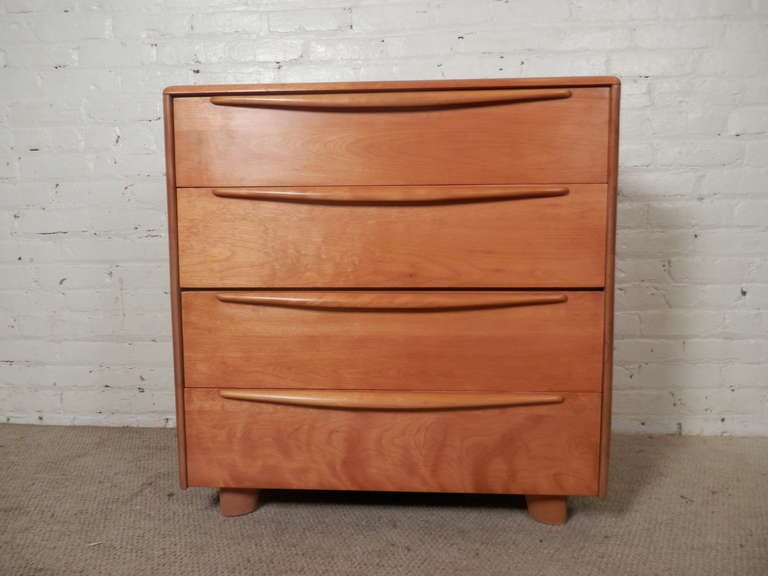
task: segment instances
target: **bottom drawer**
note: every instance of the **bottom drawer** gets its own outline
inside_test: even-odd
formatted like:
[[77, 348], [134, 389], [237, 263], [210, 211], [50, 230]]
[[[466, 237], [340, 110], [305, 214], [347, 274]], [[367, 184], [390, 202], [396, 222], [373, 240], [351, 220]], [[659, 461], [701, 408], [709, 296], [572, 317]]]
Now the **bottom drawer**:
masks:
[[[304, 489], [596, 495], [598, 484], [601, 394], [585, 393], [513, 395], [506, 393], [454, 392], [284, 391], [247, 390], [185, 389], [187, 476], [190, 486]], [[223, 397], [256, 394], [257, 401]]]

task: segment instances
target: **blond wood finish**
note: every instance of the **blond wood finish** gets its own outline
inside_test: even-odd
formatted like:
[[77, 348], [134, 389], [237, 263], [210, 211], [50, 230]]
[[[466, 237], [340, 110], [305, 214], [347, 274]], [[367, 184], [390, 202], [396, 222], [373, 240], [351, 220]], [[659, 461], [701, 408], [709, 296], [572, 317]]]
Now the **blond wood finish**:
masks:
[[520, 406], [559, 403], [563, 401], [563, 396], [555, 394], [527, 394], [488, 392], [421, 392], [415, 391], [404, 394], [400, 391], [357, 391], [335, 390], [231, 390], [224, 389], [218, 392], [222, 398], [255, 402], [310, 407], [345, 409], [390, 410], [405, 411], [459, 409]]
[[401, 81], [335, 82], [288, 84], [237, 84], [169, 86], [164, 90], [164, 94], [175, 96], [233, 95], [283, 93], [290, 94], [294, 93], [366, 91], [370, 92], [383, 91], [411, 91], [504, 88], [547, 88], [598, 87], [608, 87], [620, 84], [619, 78], [611, 76], [578, 76], [576, 77], [548, 77], [485, 79], [433, 80]]
[[[177, 185], [187, 187], [224, 186], [335, 185], [496, 184], [571, 182], [578, 183], [605, 182], [607, 177], [608, 115], [608, 88], [574, 88], [570, 98], [486, 106], [397, 111], [358, 110], [346, 113], [318, 110], [294, 110], [217, 106], [206, 97], [177, 97], [174, 107]], [[403, 93], [411, 101], [413, 93]]]
[[602, 416], [600, 478], [599, 496], [604, 499], [607, 495], [608, 467], [610, 447], [611, 429], [613, 356], [615, 269], [616, 213], [617, 209], [618, 181], [619, 114], [620, 96], [620, 86], [618, 82], [611, 87], [610, 114], [611, 119], [609, 147], [607, 153], [609, 170], [606, 247], [605, 274], [604, 351], [604, 360], [602, 384]]
[[565, 523], [567, 519], [567, 505], [565, 496], [535, 495], [527, 495], [526, 499], [528, 511], [532, 518], [539, 522], [555, 525], [560, 525]]
[[315, 293], [309, 292], [289, 295], [227, 292], [216, 294], [217, 299], [222, 302], [250, 305], [305, 309], [363, 311], [454, 311], [541, 305], [563, 303], [567, 301], [567, 295], [562, 293], [541, 294], [482, 292], [363, 292], [352, 292]]
[[221, 399], [216, 389], [198, 389], [186, 391], [189, 481], [196, 486], [327, 489], [549, 494], [593, 494], [597, 488], [600, 417], [600, 394], [564, 394], [564, 402], [557, 404], [469, 410], [442, 410], [417, 412], [387, 411], [332, 410]]
[[234, 188], [212, 189], [214, 196], [225, 198], [311, 203], [350, 204], [421, 204], [462, 203], [562, 196], [568, 195], [569, 189], [565, 186], [541, 185], [489, 185], [485, 186], [339, 186], [322, 188], [302, 187], [278, 188]]
[[[532, 518], [549, 524], [566, 521], [565, 495], [606, 495], [610, 432], [619, 80], [612, 77], [559, 78], [168, 87], [164, 93], [172, 309], [180, 484], [222, 487], [222, 514], [245, 514], [257, 506], [257, 487], [525, 493]], [[508, 102], [505, 98], [527, 99], [531, 94], [560, 96], [550, 100]], [[476, 407], [478, 402], [512, 401], [532, 404]]]
[[[388, 291], [377, 294], [365, 291], [364, 296], [381, 303], [406, 297], [413, 303], [438, 297], [447, 309], [426, 313], [409, 310], [326, 310], [244, 305], [219, 301], [215, 292], [185, 292], [182, 298], [185, 352], [185, 381], [187, 387], [389, 389], [471, 390], [479, 388], [501, 391], [601, 391], [603, 294], [599, 292], [569, 292], [567, 300], [548, 304], [451, 310], [450, 298], [460, 303], [534, 296], [552, 297], [551, 293]], [[357, 294], [324, 292], [271, 292], [241, 294], [283, 298], [350, 298]]]
[[[294, 287], [513, 287], [560, 288], [603, 287], [605, 270], [607, 186], [568, 184], [569, 195], [462, 204], [389, 206], [369, 205], [332, 205], [219, 198], [209, 189], [179, 189], [178, 194], [180, 269], [182, 286], [189, 288]], [[459, 197], [467, 194], [466, 188], [454, 191]]]
[[169, 260], [171, 307], [171, 316], [173, 339], [173, 366], [175, 390], [175, 407], [177, 430], [177, 445], [179, 469], [179, 480], [181, 488], [187, 488], [186, 459], [186, 442], [184, 430], [184, 411], [183, 352], [181, 322], [181, 300], [179, 282], [178, 230], [177, 225], [174, 142], [173, 115], [173, 99], [168, 95], [164, 95], [163, 101], [164, 111], [165, 154], [166, 168], [166, 189], [169, 235]]
[[221, 514], [225, 516], [238, 516], [250, 513], [258, 507], [259, 501], [259, 491], [254, 489], [221, 488], [219, 492], [219, 505]]
[[342, 110], [382, 110], [483, 105], [568, 98], [573, 93], [567, 89], [517, 89], [509, 90], [498, 89], [490, 90], [434, 91], [408, 92], [359, 92], [337, 93], [283, 94], [249, 95], [243, 96], [213, 96], [210, 100], [212, 104], [226, 106]]

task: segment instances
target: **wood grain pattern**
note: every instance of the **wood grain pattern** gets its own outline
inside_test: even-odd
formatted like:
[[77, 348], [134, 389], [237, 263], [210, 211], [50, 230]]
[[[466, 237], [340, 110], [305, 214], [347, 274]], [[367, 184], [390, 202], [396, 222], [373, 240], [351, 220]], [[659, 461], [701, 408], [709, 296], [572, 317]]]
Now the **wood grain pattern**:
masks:
[[620, 85], [618, 81], [611, 89], [610, 112], [611, 121], [609, 146], [607, 152], [609, 171], [608, 205], [606, 211], [607, 216], [605, 274], [605, 294], [604, 353], [603, 376], [600, 482], [599, 496], [604, 499], [607, 495], [608, 471], [611, 434], [612, 388], [614, 333], [615, 254], [616, 230], [616, 219], [618, 188], [619, 113], [620, 101]]
[[193, 486], [412, 491], [593, 495], [597, 489], [600, 420], [600, 394], [567, 394], [562, 404], [456, 411], [402, 412], [321, 409], [235, 401], [221, 398], [216, 389], [194, 389], [186, 394], [189, 480]]
[[179, 259], [175, 177], [173, 113], [173, 99], [168, 95], [164, 95], [163, 101], [164, 111], [164, 131], [166, 174], [166, 190], [168, 221], [169, 258], [171, 315], [173, 343], [173, 367], [175, 394], [176, 432], [180, 488], [187, 488], [186, 457], [184, 418], [184, 409], [183, 354], [181, 320], [181, 300], [179, 282]]
[[[556, 78], [167, 87], [164, 94], [174, 362], [181, 485], [222, 486], [220, 506], [223, 514], [246, 514], [258, 504], [258, 488], [296, 488], [524, 493], [533, 519], [550, 523], [565, 522], [565, 495], [606, 495], [610, 440], [615, 241], [620, 81], [613, 77]], [[510, 103], [544, 95], [554, 99]], [[493, 406], [494, 401], [526, 404]]]
[[234, 84], [169, 86], [164, 90], [164, 94], [179, 96], [267, 94], [276, 93], [342, 92], [357, 91], [390, 91], [394, 90], [411, 91], [492, 88], [562, 88], [598, 86], [610, 87], [620, 82], [616, 76], [577, 76], [575, 77], [547, 77], [484, 79], [420, 80], [402, 81], [333, 82], [278, 84]]
[[[600, 391], [603, 353], [603, 294], [599, 292], [568, 292], [568, 300], [558, 304], [419, 313], [408, 311], [332, 311], [232, 304], [220, 301], [213, 292], [184, 292], [182, 297], [185, 352], [185, 382], [187, 387], [339, 389], [464, 390], [482, 389], [501, 391]], [[461, 299], [520, 295], [512, 292], [440, 292], [440, 297]], [[269, 292], [264, 295], [301, 298], [306, 292]], [[405, 294], [412, 298], [432, 298], [429, 290]], [[382, 298], [397, 297], [397, 291], [386, 291]]]
[[518, 89], [506, 90], [497, 90], [471, 90], [403, 92], [365, 92], [290, 94], [272, 94], [233, 96], [214, 96], [210, 98], [211, 104], [223, 106], [335, 110], [357, 111], [362, 110], [393, 110], [402, 109], [470, 106], [567, 98], [571, 96], [571, 89]]
[[602, 287], [604, 281], [606, 238], [606, 185], [567, 184], [569, 195], [464, 204], [385, 206], [304, 204], [219, 198], [209, 189], [179, 189], [178, 194], [180, 269], [182, 286], [189, 288], [292, 287], [514, 287], [563, 288]]
[[419, 312], [472, 310], [555, 304], [567, 302], [567, 295], [563, 293], [543, 294], [532, 294], [488, 292], [384, 292], [354, 291], [356, 292], [306, 293], [286, 295], [265, 293], [248, 293], [228, 292], [216, 294], [216, 298], [222, 302], [250, 305], [303, 309], [349, 311], [412, 311]]
[[250, 390], [224, 389], [219, 391], [220, 396], [227, 399], [286, 405], [323, 408], [406, 411], [459, 409], [520, 406], [559, 403], [563, 401], [563, 396], [556, 394], [528, 394], [493, 392], [476, 392], [410, 391], [405, 394], [401, 391], [380, 391], [316, 390]]
[[306, 185], [347, 185], [492, 184], [572, 182], [581, 184], [607, 181], [608, 88], [574, 88], [571, 98], [476, 107], [382, 112], [360, 111], [353, 113], [216, 106], [206, 97], [181, 97], [174, 100], [177, 185], [199, 187]]
[[231, 188], [213, 189], [212, 193], [216, 196], [224, 198], [310, 203], [343, 204], [357, 205], [362, 204], [422, 204], [463, 203], [563, 196], [569, 193], [568, 187], [552, 185], [481, 185], [477, 186], [339, 186], [321, 188], [317, 187], [289, 187]]

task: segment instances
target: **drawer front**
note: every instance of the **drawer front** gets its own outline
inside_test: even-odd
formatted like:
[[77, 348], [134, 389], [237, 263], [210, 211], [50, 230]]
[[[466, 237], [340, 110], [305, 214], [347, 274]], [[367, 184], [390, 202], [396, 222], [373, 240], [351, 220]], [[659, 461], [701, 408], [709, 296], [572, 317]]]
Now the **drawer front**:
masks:
[[182, 296], [183, 335], [186, 387], [393, 389], [473, 390], [479, 388], [526, 392], [543, 390], [600, 392], [603, 363], [603, 292], [444, 292], [440, 291], [246, 292], [183, 292]]
[[605, 184], [544, 186], [388, 187], [285, 189], [178, 189], [177, 194], [180, 283], [185, 288], [222, 287], [463, 287], [576, 288], [603, 287], [605, 279], [607, 191]]
[[597, 394], [564, 394], [560, 403], [461, 409], [442, 408], [410, 409], [407, 391], [394, 409], [374, 399], [382, 408], [365, 409], [347, 408], [343, 396], [337, 397], [334, 407], [277, 404], [225, 398], [218, 389], [198, 389], [185, 392], [188, 482], [193, 486], [365, 490], [549, 494], [588, 495], [597, 491], [601, 396]]
[[609, 88], [602, 87], [569, 89], [439, 91], [409, 92], [283, 95], [231, 97], [183, 97], [174, 99], [174, 121], [176, 184], [183, 187], [226, 186], [376, 184], [386, 185], [504, 183], [607, 182], [607, 156], [609, 132]]

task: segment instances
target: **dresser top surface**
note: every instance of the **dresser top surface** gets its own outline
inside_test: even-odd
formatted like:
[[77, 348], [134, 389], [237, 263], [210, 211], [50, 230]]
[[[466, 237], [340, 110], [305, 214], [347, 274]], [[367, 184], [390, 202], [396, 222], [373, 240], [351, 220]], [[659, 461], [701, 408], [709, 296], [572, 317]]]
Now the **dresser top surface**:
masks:
[[620, 79], [614, 76], [581, 76], [573, 77], [523, 78], [486, 79], [429, 80], [415, 81], [377, 81], [355, 82], [301, 83], [267, 84], [236, 84], [169, 86], [164, 90], [164, 94], [175, 96], [202, 96], [210, 94], [240, 94], [323, 91], [327, 92], [358, 91], [419, 90], [434, 90], [480, 88], [527, 88], [605, 86], [620, 85]]

